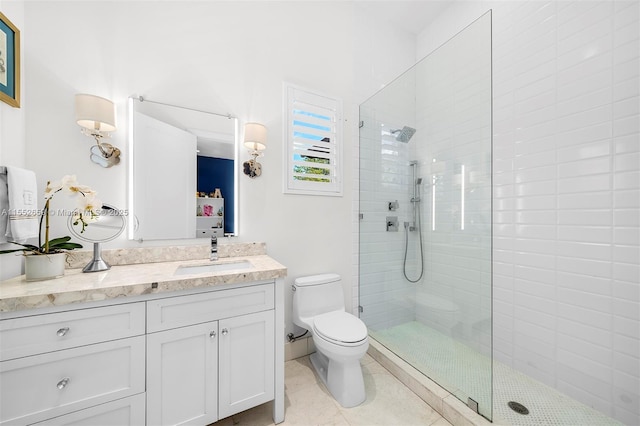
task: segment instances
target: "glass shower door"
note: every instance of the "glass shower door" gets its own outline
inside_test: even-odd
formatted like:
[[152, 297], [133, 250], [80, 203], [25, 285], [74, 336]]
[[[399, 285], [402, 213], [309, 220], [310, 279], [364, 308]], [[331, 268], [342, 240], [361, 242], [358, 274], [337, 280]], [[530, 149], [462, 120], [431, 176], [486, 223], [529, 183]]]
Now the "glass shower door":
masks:
[[491, 14], [487, 13], [361, 105], [360, 110], [360, 191], [359, 276], [361, 317], [369, 328], [371, 336], [470, 406], [477, 404], [478, 412], [488, 418], [492, 418], [491, 255], [491, 139]]

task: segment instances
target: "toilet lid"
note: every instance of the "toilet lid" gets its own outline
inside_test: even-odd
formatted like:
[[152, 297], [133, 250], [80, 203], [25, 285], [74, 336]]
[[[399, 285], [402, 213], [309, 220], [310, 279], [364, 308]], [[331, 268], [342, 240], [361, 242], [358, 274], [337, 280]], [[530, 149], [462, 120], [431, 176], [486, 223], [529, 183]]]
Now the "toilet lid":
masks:
[[349, 343], [354, 343], [359, 342], [367, 338], [367, 329], [364, 323], [358, 318], [341, 310], [340, 312], [331, 312], [314, 317], [314, 329], [317, 334], [326, 339], [338, 342]]

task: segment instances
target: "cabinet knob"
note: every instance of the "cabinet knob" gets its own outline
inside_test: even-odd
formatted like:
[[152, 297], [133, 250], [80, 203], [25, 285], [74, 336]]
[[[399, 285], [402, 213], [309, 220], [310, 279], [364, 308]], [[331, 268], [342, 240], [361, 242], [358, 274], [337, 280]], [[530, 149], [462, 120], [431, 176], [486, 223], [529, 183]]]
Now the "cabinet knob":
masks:
[[216, 337], [216, 333], [215, 331], [211, 331], [209, 336], [211, 337], [209, 338], [213, 338], [212, 339]]
[[223, 329], [222, 330], [222, 335], [227, 335], [229, 331], [227, 330], [229, 329], [225, 328]]
[[71, 378], [65, 377], [57, 383], [57, 388], [61, 390], [65, 388], [68, 384]]
[[56, 334], [57, 334], [58, 337], [64, 337], [69, 331], [70, 330], [69, 327], [63, 327], [58, 330]]

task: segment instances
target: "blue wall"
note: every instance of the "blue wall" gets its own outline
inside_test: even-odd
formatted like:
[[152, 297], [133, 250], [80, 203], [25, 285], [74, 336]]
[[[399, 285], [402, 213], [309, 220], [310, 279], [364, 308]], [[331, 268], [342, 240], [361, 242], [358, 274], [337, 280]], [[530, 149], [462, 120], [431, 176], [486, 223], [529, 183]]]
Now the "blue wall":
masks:
[[234, 160], [197, 156], [197, 191], [209, 193], [214, 192], [216, 188], [220, 188], [221, 193], [224, 200], [224, 233], [230, 233], [235, 229], [234, 216]]

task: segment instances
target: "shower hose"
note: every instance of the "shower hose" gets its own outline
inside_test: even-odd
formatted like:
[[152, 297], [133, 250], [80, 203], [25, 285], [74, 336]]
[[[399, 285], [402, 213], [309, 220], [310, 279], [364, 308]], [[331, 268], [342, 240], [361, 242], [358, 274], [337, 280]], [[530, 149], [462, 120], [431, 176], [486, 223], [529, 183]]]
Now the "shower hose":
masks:
[[420, 270], [420, 274], [418, 278], [414, 280], [408, 277], [407, 272], [407, 262], [408, 244], [410, 228], [406, 222], [405, 227], [405, 247], [403, 265], [403, 273], [406, 280], [412, 283], [417, 283], [422, 279], [424, 272], [424, 264], [423, 245], [423, 241], [421, 228], [420, 209], [419, 203], [415, 204], [416, 212], [416, 221], [417, 225], [416, 229], [418, 233], [419, 237], [420, 249], [420, 262], [421, 266]]

